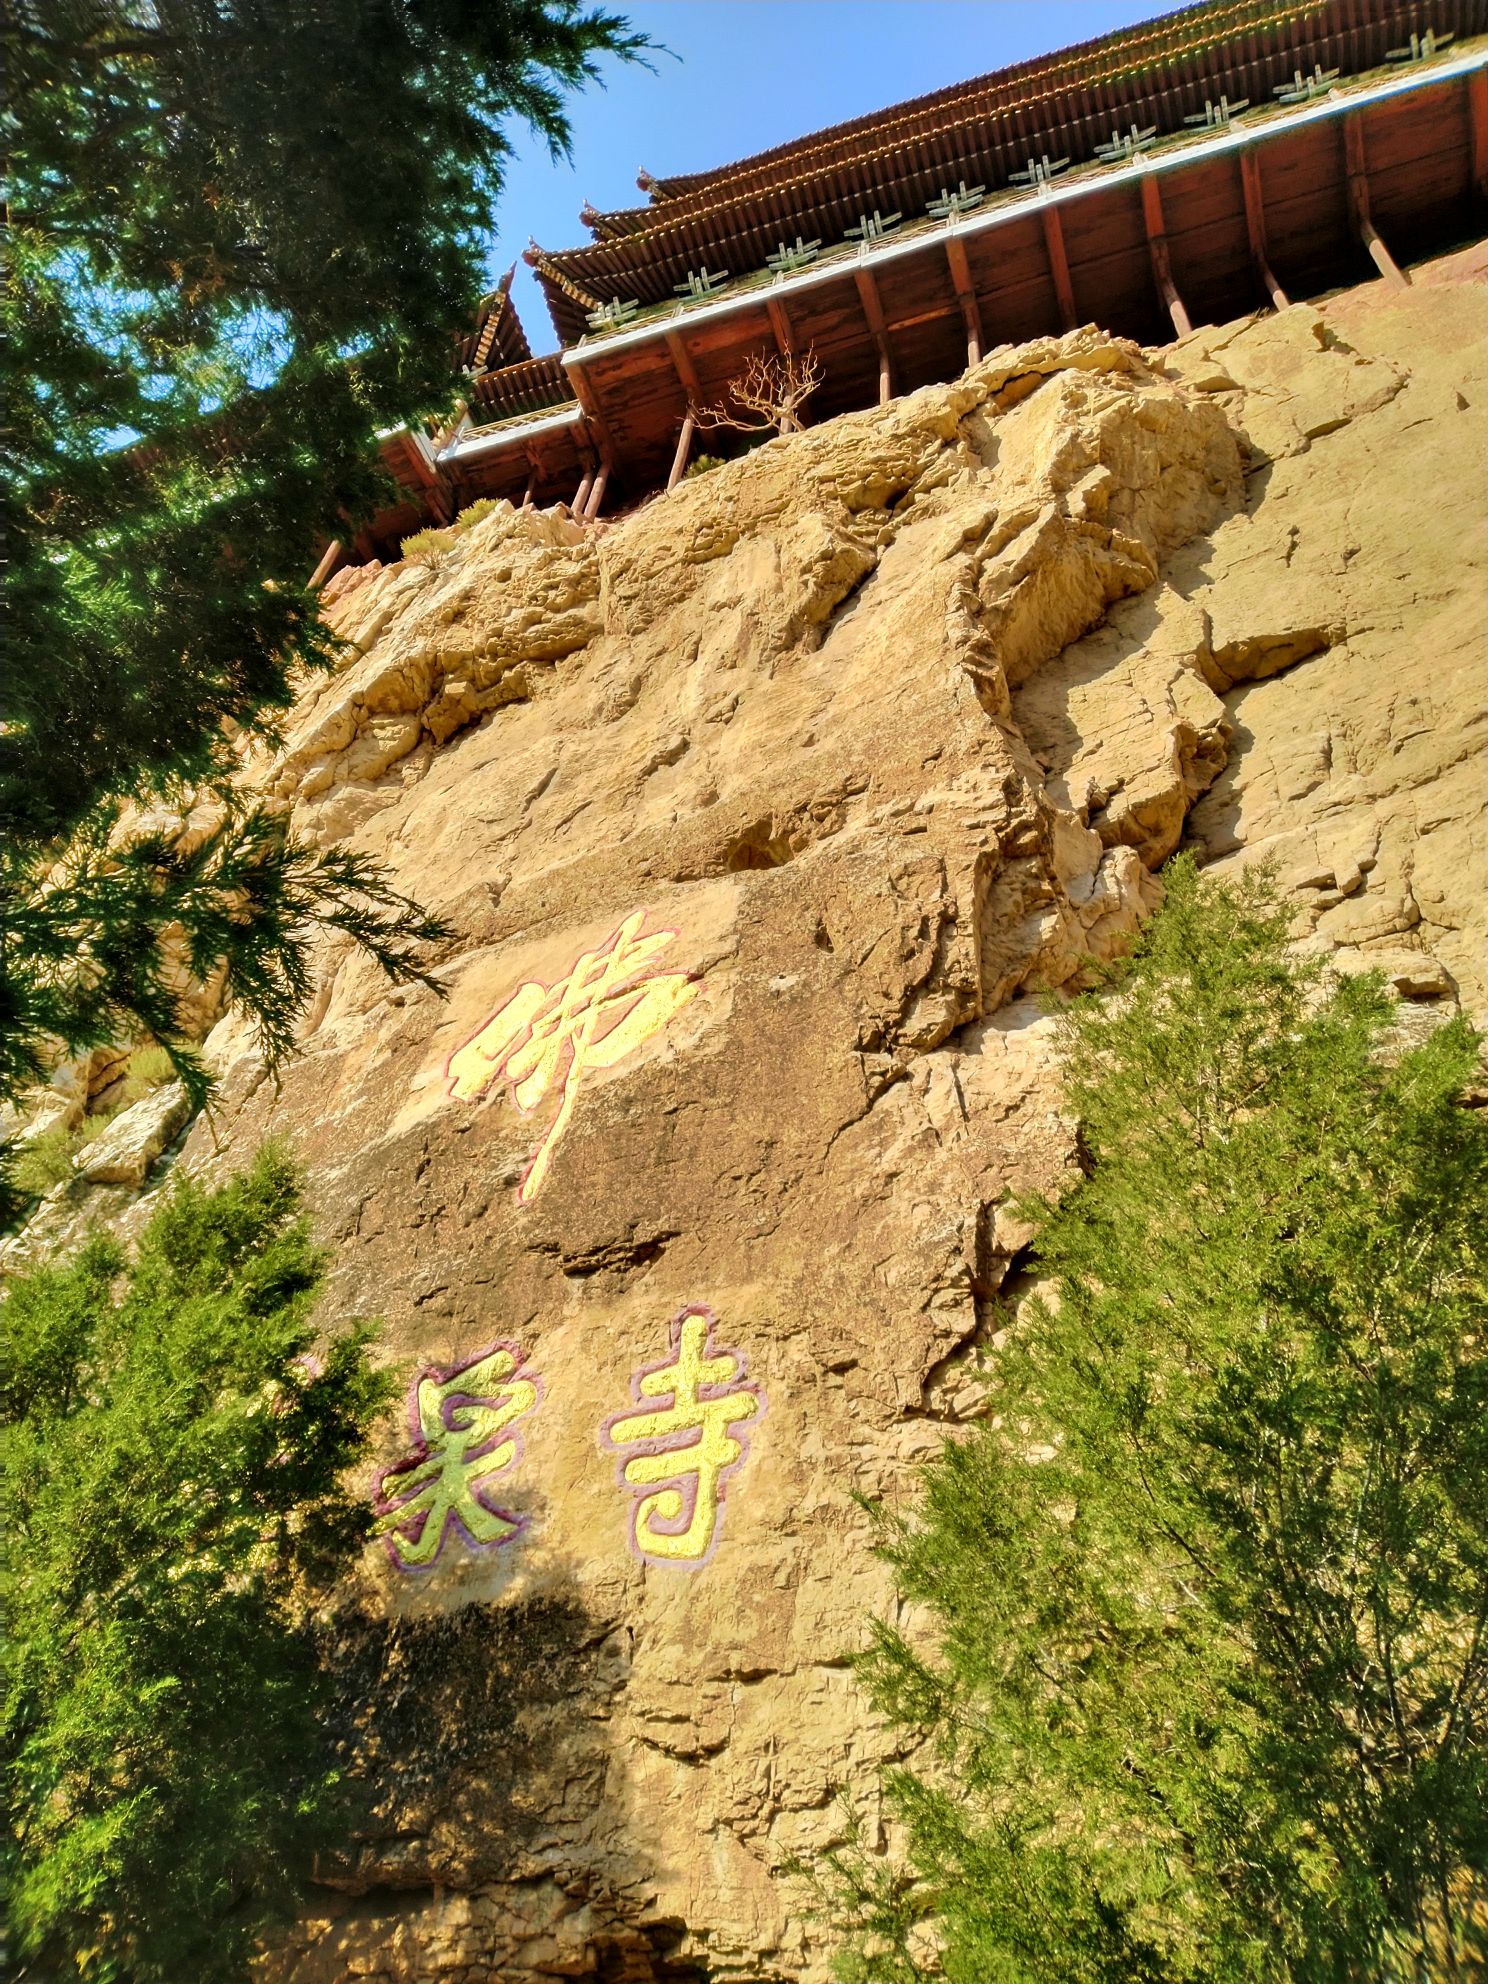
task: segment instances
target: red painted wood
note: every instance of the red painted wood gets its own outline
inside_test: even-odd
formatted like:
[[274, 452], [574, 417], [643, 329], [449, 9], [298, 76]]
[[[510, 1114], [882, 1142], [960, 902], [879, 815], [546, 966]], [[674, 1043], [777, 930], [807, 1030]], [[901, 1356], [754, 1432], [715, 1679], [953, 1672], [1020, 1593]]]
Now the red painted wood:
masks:
[[981, 319], [964, 243], [960, 238], [953, 235], [946, 238], [947, 261], [966, 330], [968, 367], [980, 363], [984, 345]]
[[1041, 211], [1042, 228], [1055, 292], [1064, 329], [1069, 330], [1076, 327], [1078, 318], [1060, 214], [1057, 207], [1045, 206]]
[[1143, 215], [1154, 280], [1179, 337], [1187, 337], [1193, 326], [1186, 309], [1173, 281], [1164, 226], [1161, 190], [1154, 174], [1143, 174], [1141, 183]]

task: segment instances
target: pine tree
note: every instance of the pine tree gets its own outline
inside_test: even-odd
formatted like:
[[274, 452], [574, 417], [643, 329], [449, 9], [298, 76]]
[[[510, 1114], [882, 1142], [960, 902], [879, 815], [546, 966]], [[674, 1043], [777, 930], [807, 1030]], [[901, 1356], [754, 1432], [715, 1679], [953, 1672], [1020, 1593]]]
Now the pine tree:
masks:
[[227, 793], [235, 761], [225, 726], [270, 735], [297, 666], [326, 666], [334, 649], [305, 584], [317, 535], [374, 507], [381, 491], [373, 435], [449, 407], [455, 390], [451, 339], [482, 285], [482, 256], [515, 118], [527, 121], [557, 152], [568, 141], [563, 94], [595, 77], [597, 56], [633, 57], [645, 44], [615, 13], [565, 0], [7, 0], [4, 16], [10, 168], [8, 650], [0, 738], [0, 1096], [13, 1096], [57, 1050], [97, 1045], [122, 1025], [169, 1037], [157, 955], [161, 932], [178, 925], [195, 959], [219, 943], [230, 995], [261, 1020], [270, 1057], [280, 1054], [303, 996], [309, 936], [328, 919], [405, 974], [442, 930], [360, 859], [318, 861], [254, 808], [237, 802], [195, 856], [119, 827], [124, 802]]
[[318, 1660], [308, 1607], [364, 1537], [368, 1507], [343, 1484], [387, 1389], [368, 1364], [366, 1327], [322, 1342], [312, 1316], [323, 1265], [299, 1214], [294, 1170], [272, 1151], [220, 1192], [182, 1183], [148, 1224], [132, 1264], [113, 1240], [96, 1237], [74, 1261], [18, 1278], [4, 1306], [3, 1449], [8, 1544], [4, 1570], [3, 1861], [10, 1951], [26, 1977], [109, 1980], [109, 1984], [229, 1984], [245, 1976], [255, 1936], [272, 1910], [291, 1902], [312, 1850], [331, 1836], [342, 1810], [336, 1772], [323, 1735], [331, 1683]]
[[1344, 1979], [1466, 1979], [1488, 1957], [1488, 1331], [1488, 1131], [1463, 1094], [1478, 1076], [1478, 1037], [1458, 1018], [1406, 1053], [1391, 1048], [1392, 1005], [1375, 978], [1328, 979], [1287, 950], [1287, 919], [1261, 882], [1223, 888], [1182, 860], [1169, 869], [1167, 902], [1113, 986], [1073, 1006], [1064, 1029], [1065, 1077], [1088, 1174], [1061, 1200], [1031, 1206], [1046, 1297], [1026, 1306], [997, 1356], [987, 1419], [929, 1466], [917, 1506], [883, 1530], [902, 1593], [929, 1623], [929, 1655], [881, 1623], [861, 1669], [875, 1704], [910, 1739], [925, 1739], [925, 1763], [890, 1773], [889, 1801], [907, 1827], [907, 1862], [893, 1870], [864, 1851], [835, 1853], [817, 1872], [851, 1927], [844, 1975], [902, 1981], [934, 1971], [957, 1984], [1344, 1984]]

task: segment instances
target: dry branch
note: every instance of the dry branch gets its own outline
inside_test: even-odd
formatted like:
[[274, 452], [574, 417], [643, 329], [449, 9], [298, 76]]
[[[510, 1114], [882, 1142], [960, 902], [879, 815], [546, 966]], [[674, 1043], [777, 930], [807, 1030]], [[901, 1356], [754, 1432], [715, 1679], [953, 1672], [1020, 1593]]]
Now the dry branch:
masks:
[[782, 356], [757, 354], [749, 360], [744, 372], [729, 382], [726, 400], [707, 407], [689, 409], [696, 426], [705, 429], [725, 428], [743, 432], [794, 432], [803, 429], [798, 410], [822, 382], [823, 369], [810, 348], [804, 354], [792, 353]]

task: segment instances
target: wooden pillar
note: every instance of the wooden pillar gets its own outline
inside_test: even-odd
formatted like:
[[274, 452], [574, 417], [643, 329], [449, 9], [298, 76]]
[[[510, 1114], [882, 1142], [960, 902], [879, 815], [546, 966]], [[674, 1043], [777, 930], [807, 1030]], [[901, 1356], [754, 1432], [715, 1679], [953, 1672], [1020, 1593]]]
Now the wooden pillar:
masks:
[[1383, 278], [1394, 286], [1409, 286], [1408, 278], [1400, 269], [1373, 225], [1370, 212], [1363, 124], [1359, 113], [1344, 118], [1345, 151], [1351, 211], [1355, 229]]
[[1040, 209], [1046, 249], [1063, 328], [1067, 331], [1077, 327], [1078, 319], [1059, 210], [1055, 205], [1045, 202]]
[[586, 468], [570, 506], [572, 514], [577, 518], [583, 518], [593, 483], [593, 471]]
[[591, 521], [597, 518], [603, 501], [611, 466], [610, 456], [606, 454], [602, 459], [583, 513], [584, 522]]
[[885, 322], [877, 288], [871, 271], [865, 268], [855, 270], [855, 281], [868, 325], [878, 353], [879, 363], [879, 405], [887, 404], [892, 395], [892, 367]]
[[1190, 335], [1193, 325], [1173, 281], [1164, 224], [1160, 189], [1155, 175], [1149, 169], [1142, 174], [1142, 204], [1152, 269], [1156, 286], [1180, 338]]
[[1275, 309], [1279, 311], [1288, 307], [1289, 299], [1269, 265], [1261, 181], [1259, 156], [1253, 146], [1246, 146], [1240, 152], [1240, 164], [1250, 251], [1257, 274]]
[[307, 582], [309, 590], [316, 591], [327, 581], [334, 571], [342, 555], [343, 547], [340, 539], [333, 539], [329, 544]]
[[668, 330], [664, 336], [679, 382], [682, 387], [689, 409], [701, 405], [702, 397], [698, 376], [680, 333], [675, 330]]
[[779, 353], [782, 358], [788, 358], [794, 353], [795, 345], [793, 330], [783, 301], [775, 298], [766, 298], [766, 309]]
[[529, 472], [529, 476], [522, 507], [526, 509], [535, 505], [536, 492], [543, 479], [543, 465], [539, 450], [531, 440], [524, 445], [524, 454]]
[[1488, 201], [1488, 69], [1480, 67], [1473, 71], [1468, 81], [1473, 183], [1479, 197]]
[[398, 437], [402, 460], [422, 487], [425, 500], [440, 525], [449, 525], [457, 512], [450, 492], [436, 465], [430, 462], [418, 440], [405, 428]]
[[586, 443], [596, 444], [601, 462], [612, 459], [616, 451], [598, 397], [596, 387], [581, 365], [571, 363], [566, 369], [576, 397], [583, 412]]
[[666, 488], [671, 491], [684, 476], [690, 454], [695, 428], [694, 416], [690, 410], [683, 421]]
[[968, 367], [974, 367], [981, 362], [984, 342], [981, 319], [964, 243], [957, 235], [947, 236], [945, 247], [952, 280], [963, 318], [967, 341]]

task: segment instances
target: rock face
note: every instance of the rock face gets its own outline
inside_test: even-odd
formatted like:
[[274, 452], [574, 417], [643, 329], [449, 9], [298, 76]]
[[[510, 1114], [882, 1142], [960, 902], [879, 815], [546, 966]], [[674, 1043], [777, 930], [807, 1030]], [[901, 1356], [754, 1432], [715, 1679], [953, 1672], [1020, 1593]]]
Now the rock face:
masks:
[[855, 1496], [901, 1497], [954, 1422], [979, 1410], [975, 1373], [1022, 1267], [1014, 1194], [1058, 1182], [1073, 1160], [1050, 1058], [1050, 1013], [1090, 960], [1113, 955], [1161, 897], [1154, 870], [1185, 841], [1222, 864], [1269, 857], [1297, 902], [1299, 935], [1439, 1006], [1484, 1006], [1483, 567], [1488, 415], [1484, 312], [1469, 256], [1424, 273], [1408, 292], [1373, 288], [1141, 353], [1092, 330], [994, 355], [961, 381], [773, 443], [603, 529], [501, 509], [433, 566], [399, 565], [343, 590], [332, 611], [357, 653], [302, 698], [279, 756], [250, 770], [308, 833], [364, 847], [460, 931], [437, 966], [447, 997], [393, 989], [355, 955], [328, 947], [302, 1053], [277, 1091], [234, 1020], [210, 1036], [222, 1106], [180, 1160], [193, 1169], [240, 1162], [270, 1132], [299, 1150], [334, 1264], [327, 1309], [383, 1317], [383, 1354], [409, 1381], [411, 1423], [388, 1424], [375, 1483], [387, 1533], [368, 1553], [338, 1655], [369, 1819], [265, 1974], [286, 1984], [551, 1977], [825, 1979], [829, 1954], [778, 1867], [842, 1836], [841, 1786], [880, 1838], [874, 1773], [886, 1750], [844, 1663], [889, 1595]]

